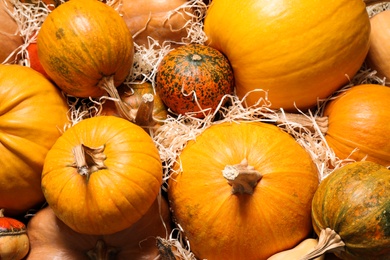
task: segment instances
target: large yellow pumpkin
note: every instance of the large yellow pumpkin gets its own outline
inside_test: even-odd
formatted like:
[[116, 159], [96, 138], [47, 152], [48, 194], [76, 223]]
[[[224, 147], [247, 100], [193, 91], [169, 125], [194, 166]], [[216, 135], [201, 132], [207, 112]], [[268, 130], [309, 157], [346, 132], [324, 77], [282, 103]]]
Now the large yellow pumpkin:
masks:
[[96, 235], [113, 234], [129, 227], [138, 221], [149, 209], [158, 195], [162, 181], [162, 166], [158, 151], [151, 138], [142, 128], [122, 118], [114, 116], [99, 116], [83, 120], [67, 130], [56, 142], [47, 154], [42, 174], [42, 189], [47, 201], [59, 219], [75, 231], [80, 233]]
[[[331, 0], [327, 1], [315, 0], [250, 0], [246, 1], [226, 0], [213, 0], [205, 18], [204, 30], [208, 38], [207, 44], [223, 52], [228, 58], [233, 68], [236, 82], [237, 95], [241, 98], [249, 92], [255, 89], [261, 89], [269, 91], [269, 99], [275, 109], [282, 107], [286, 110], [295, 110], [294, 104], [300, 109], [305, 109], [315, 106], [318, 98], [324, 98], [328, 96], [354, 76], [361, 66], [368, 51], [369, 45], [370, 23], [365, 4], [362, 0]], [[263, 96], [262, 92], [257, 91], [249, 95], [246, 99], [248, 105], [254, 105], [259, 98]]]
[[311, 221], [311, 201], [319, 182], [317, 170], [308, 153], [290, 136], [275, 126], [263, 123], [247, 122], [223, 123], [211, 126], [183, 149], [174, 168], [175, 172], [169, 180], [168, 194], [174, 219], [179, 224], [190, 244], [190, 248], [198, 259], [230, 259], [265, 259], [278, 252], [292, 248], [309, 235], [312, 230]]
[[41, 188], [41, 174], [45, 157], [48, 151], [61, 134], [68, 120], [67, 115], [68, 107], [65, 100], [56, 87], [41, 74], [30, 68], [17, 65], [0, 65], [0, 172], [0, 208], [4, 208], [8, 215], [21, 214], [45, 200]]

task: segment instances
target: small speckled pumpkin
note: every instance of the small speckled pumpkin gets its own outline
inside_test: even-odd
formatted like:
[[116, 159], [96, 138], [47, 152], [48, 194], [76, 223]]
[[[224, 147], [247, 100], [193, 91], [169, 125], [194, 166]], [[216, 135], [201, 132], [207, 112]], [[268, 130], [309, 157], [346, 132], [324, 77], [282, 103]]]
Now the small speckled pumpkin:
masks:
[[194, 112], [195, 116], [200, 118], [209, 113], [215, 111], [224, 95], [233, 93], [233, 71], [227, 58], [221, 53], [213, 48], [199, 44], [189, 44], [170, 51], [163, 59], [158, 69], [156, 80], [156, 90], [162, 100], [174, 113], [181, 114]]

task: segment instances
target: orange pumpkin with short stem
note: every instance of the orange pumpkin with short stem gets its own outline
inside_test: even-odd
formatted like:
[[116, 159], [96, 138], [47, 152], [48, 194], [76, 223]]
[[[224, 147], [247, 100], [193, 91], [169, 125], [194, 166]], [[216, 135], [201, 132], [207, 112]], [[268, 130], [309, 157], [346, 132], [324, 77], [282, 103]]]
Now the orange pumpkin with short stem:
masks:
[[97, 0], [81, 0], [79, 1], [69, 1], [62, 4], [53, 10], [44, 21], [41, 27], [37, 38], [38, 52], [39, 59], [45, 71], [54, 82], [67, 94], [78, 97], [97, 97], [108, 95], [116, 99], [116, 104], [122, 115], [128, 119], [133, 120], [128, 114], [125, 106], [121, 101], [116, 89], [127, 77], [132, 67], [134, 51], [132, 36], [123, 19], [113, 8]]
[[[31, 248], [26, 260], [31, 260], [74, 259], [98, 259], [102, 260], [115, 259], [155, 259], [159, 254], [159, 250], [156, 244], [156, 237], [167, 237], [171, 231], [170, 214], [167, 202], [163, 197], [159, 197], [145, 214], [134, 224], [130, 227], [116, 233], [109, 235], [93, 235], [81, 234], [74, 231], [56, 217], [52, 209], [48, 207], [38, 211], [28, 222], [27, 229], [29, 235]], [[115, 222], [114, 218], [111, 222]]]
[[278, 252], [294, 247], [311, 233], [311, 201], [319, 182], [317, 169], [308, 153], [289, 135], [273, 125], [256, 122], [225, 122], [211, 126], [185, 146], [178, 158], [169, 181], [168, 194], [174, 220], [182, 229], [195, 256], [200, 259], [265, 259]]
[[69, 108], [65, 99], [57, 88], [41, 74], [30, 68], [19, 65], [0, 65], [0, 166], [0, 208], [4, 208], [9, 216], [19, 215], [44, 202], [44, 198], [41, 188], [41, 174], [45, 158], [49, 150], [64, 130], [65, 126], [69, 123], [67, 114]]
[[47, 201], [59, 219], [74, 230], [80, 233], [97, 235], [114, 233], [129, 227], [139, 220], [149, 209], [158, 195], [162, 181], [162, 165], [157, 148], [149, 135], [140, 127], [122, 118], [113, 116], [99, 116], [85, 119], [68, 129], [56, 142], [47, 154], [42, 173], [42, 189]]

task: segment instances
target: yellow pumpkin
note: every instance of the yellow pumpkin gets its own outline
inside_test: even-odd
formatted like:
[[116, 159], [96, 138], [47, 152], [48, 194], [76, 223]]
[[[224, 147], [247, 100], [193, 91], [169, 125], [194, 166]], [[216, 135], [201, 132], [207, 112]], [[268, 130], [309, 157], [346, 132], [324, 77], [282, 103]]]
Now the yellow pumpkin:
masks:
[[0, 208], [4, 208], [8, 215], [22, 214], [31, 208], [45, 201], [41, 188], [41, 174], [46, 154], [61, 134], [68, 121], [68, 106], [64, 98], [56, 87], [41, 74], [30, 68], [18, 65], [0, 65], [0, 166]]
[[[361, 0], [330, 0], [326, 1], [318, 0], [255, 0], [239, 1], [233, 0], [213, 0], [207, 12], [204, 23], [204, 30], [208, 38], [207, 44], [219, 50], [227, 56], [233, 68], [237, 95], [242, 99], [248, 92], [258, 89], [267, 90], [271, 106], [276, 109], [295, 110], [295, 105], [302, 110], [315, 106], [318, 98], [325, 98], [346, 83], [353, 77], [362, 65], [369, 47], [370, 24], [365, 3]], [[246, 99], [247, 105], [254, 105], [264, 93], [255, 90]]]
[[76, 232], [95, 235], [111, 234], [129, 227], [139, 220], [149, 209], [158, 195], [162, 181], [162, 166], [158, 151], [151, 137], [140, 127], [122, 118], [114, 116], [99, 116], [85, 119], [68, 129], [56, 142], [47, 154], [42, 173], [42, 190], [49, 205], [58, 217], [62, 221]]
[[311, 201], [319, 182], [317, 170], [308, 153], [288, 134], [270, 124], [250, 122], [227, 122], [210, 126], [193, 141], [189, 142], [180, 154], [169, 182], [168, 194], [174, 220], [183, 230], [193, 252], [198, 259], [232, 259], [265, 259], [278, 252], [294, 247], [311, 233]]

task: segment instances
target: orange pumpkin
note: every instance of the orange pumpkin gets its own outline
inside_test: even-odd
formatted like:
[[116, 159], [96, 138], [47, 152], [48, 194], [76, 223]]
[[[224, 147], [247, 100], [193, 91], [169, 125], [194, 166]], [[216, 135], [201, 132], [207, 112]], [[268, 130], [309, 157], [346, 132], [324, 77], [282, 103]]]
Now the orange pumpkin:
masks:
[[339, 88], [347, 83], [356, 73], [363, 63], [369, 48], [370, 23], [364, 2], [360, 0], [292, 0], [288, 1], [250, 0], [244, 2], [233, 0], [213, 0], [207, 12], [204, 23], [204, 30], [208, 38], [206, 44], [219, 50], [227, 56], [233, 68], [237, 95], [241, 98], [248, 94], [246, 100], [248, 105], [254, 105], [263, 96], [263, 92], [256, 91], [250, 92], [256, 89], [262, 89], [268, 91], [268, 96], [272, 108], [296, 111], [296, 107], [303, 110], [316, 106], [318, 98], [326, 98]]
[[163, 58], [158, 68], [156, 78], [156, 91], [165, 104], [175, 113], [180, 114], [193, 113], [195, 116], [200, 118], [215, 111], [225, 95], [233, 93], [233, 72], [229, 62], [223, 54], [213, 48], [199, 44], [189, 44], [172, 50]]
[[0, 208], [4, 208], [8, 215], [12, 216], [25, 213], [29, 209], [43, 202], [44, 198], [41, 188], [41, 174], [45, 157], [48, 151], [60, 135], [68, 121], [67, 115], [68, 106], [65, 100], [56, 87], [42, 75], [30, 68], [18, 65], [0, 65], [0, 127], [1, 131], [0, 138], [0, 166]]
[[74, 231], [57, 218], [52, 209], [48, 207], [38, 211], [27, 224], [27, 231], [29, 235], [31, 248], [26, 260], [76, 259], [154, 259], [160, 254], [156, 242], [156, 236], [164, 237], [171, 231], [170, 224], [170, 215], [167, 202], [163, 197], [160, 201], [156, 200], [150, 208], [135, 224], [128, 228], [110, 235], [91, 235], [81, 234]]
[[46, 157], [42, 174], [42, 189], [47, 201], [59, 219], [74, 230], [80, 233], [97, 235], [114, 233], [129, 227], [139, 220], [149, 209], [158, 195], [162, 181], [162, 165], [157, 148], [149, 135], [140, 127], [122, 118], [113, 116], [100, 116], [82, 120], [64, 133], [51, 148]]
[[18, 50], [17, 50], [23, 43], [23, 38], [19, 33], [17, 21], [9, 14], [13, 12], [13, 6], [12, 1], [4, 0], [0, 2], [0, 59], [0, 63], [16, 63], [18, 58], [16, 54], [17, 54]]
[[328, 117], [328, 129], [325, 136], [327, 143], [334, 151], [337, 156], [342, 159], [350, 158], [358, 161], [364, 158], [370, 161], [376, 162], [386, 166], [390, 166], [390, 145], [388, 135], [390, 131], [390, 124], [386, 123], [390, 121], [390, 88], [385, 86], [370, 84], [365, 84], [352, 87], [340, 93], [338, 96], [327, 103], [323, 115]]
[[265, 259], [278, 252], [292, 248], [309, 235], [312, 230], [311, 221], [311, 201], [319, 182], [317, 170], [308, 153], [289, 135], [273, 125], [256, 122], [225, 122], [208, 127], [194, 141], [190, 141], [184, 148], [178, 158], [169, 182], [168, 194], [174, 220], [183, 230], [193, 252], [198, 259]]
[[68, 1], [55, 8], [47, 17], [42, 25], [37, 38], [38, 50], [38, 57], [44, 69], [51, 79], [67, 94], [78, 97], [97, 97], [108, 95], [118, 100], [116, 104], [123, 115], [128, 116], [124, 105], [120, 101], [116, 88], [126, 79], [132, 67], [134, 50], [132, 36], [123, 19], [113, 8], [97, 0], [81, 0], [79, 1]]

